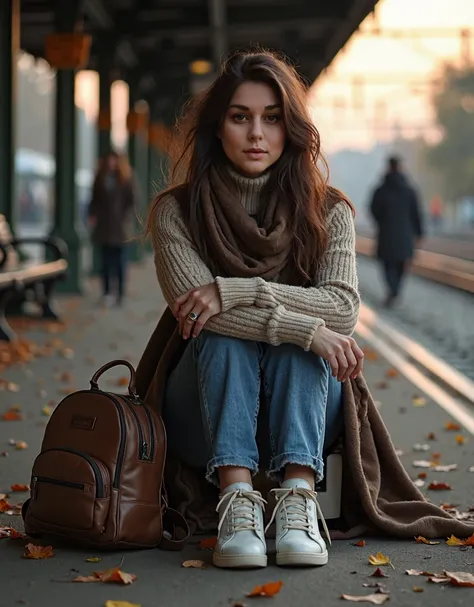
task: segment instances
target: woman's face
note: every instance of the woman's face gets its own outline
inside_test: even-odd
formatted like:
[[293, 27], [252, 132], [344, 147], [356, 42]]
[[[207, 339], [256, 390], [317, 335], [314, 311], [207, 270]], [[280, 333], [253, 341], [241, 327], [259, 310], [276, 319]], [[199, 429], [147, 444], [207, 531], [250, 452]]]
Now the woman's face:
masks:
[[246, 82], [238, 87], [231, 100], [218, 135], [221, 140], [224, 152], [239, 173], [249, 177], [256, 177], [260, 175], [280, 158], [284, 148], [286, 136], [283, 122], [281, 105], [277, 96], [269, 85], [256, 82]]

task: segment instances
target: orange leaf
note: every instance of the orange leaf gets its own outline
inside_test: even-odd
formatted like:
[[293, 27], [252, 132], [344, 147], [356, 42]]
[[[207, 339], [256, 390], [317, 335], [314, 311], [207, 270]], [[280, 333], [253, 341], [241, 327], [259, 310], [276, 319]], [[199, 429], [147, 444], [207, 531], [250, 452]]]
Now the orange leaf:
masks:
[[267, 583], [263, 585], [257, 586], [246, 596], [248, 597], [270, 597], [275, 595], [279, 593], [284, 583], [280, 580], [281, 581]]
[[211, 537], [209, 538], [204, 538], [200, 541], [199, 546], [200, 549], [204, 549], [213, 550], [217, 542], [217, 537]]
[[25, 536], [14, 528], [6, 526], [0, 526], [0, 539], [4, 539], [6, 538], [13, 539], [17, 539], [24, 538]]
[[394, 378], [399, 376], [399, 371], [395, 368], [392, 367], [386, 371], [386, 377], [390, 378]]
[[364, 547], [366, 544], [365, 540], [361, 540], [359, 541], [354, 544], [353, 545], [357, 547]]
[[16, 484], [12, 484], [14, 485], [11, 485], [11, 491], [16, 492], [25, 492], [30, 490], [30, 489], [29, 485]]
[[16, 421], [23, 420], [23, 414], [14, 409], [11, 409], [2, 415], [2, 419], [5, 421]]
[[461, 428], [460, 424], [451, 421], [447, 421], [445, 425], [445, 429], [449, 431], [460, 431], [461, 429]]
[[444, 482], [438, 482], [434, 481], [436, 482], [431, 482], [429, 486], [428, 485], [428, 489], [433, 490], [451, 490], [451, 486], [448, 484]]
[[465, 437], [461, 435], [457, 435], [456, 437], [456, 441], [458, 445], [464, 445], [465, 441], [466, 443], [466, 439]]
[[421, 472], [418, 474], [418, 478], [421, 479], [426, 479], [427, 475], [427, 473], [425, 472]]
[[435, 433], [431, 432], [427, 435], [427, 440], [437, 440], [436, 437]]
[[51, 546], [37, 546], [30, 543], [25, 546], [25, 552], [23, 556], [24, 558], [37, 559], [45, 559], [50, 558], [54, 556], [53, 550]]
[[13, 506], [8, 503], [6, 499], [1, 499], [0, 502], [0, 512], [5, 512], [9, 510], [13, 509]]
[[474, 546], [474, 533], [464, 541], [464, 545], [469, 546]]
[[451, 572], [445, 571], [444, 573], [449, 579], [451, 585], [466, 587], [474, 587], [474, 574], [470, 573], [462, 572]]
[[415, 538], [416, 542], [428, 545], [436, 545], [440, 543], [441, 542], [436, 541], [432, 541], [428, 540], [422, 536], [418, 536], [416, 537]]
[[129, 382], [129, 379], [126, 377], [120, 377], [117, 382], [117, 385], [122, 386], [128, 386]]
[[110, 569], [103, 572], [94, 572], [94, 575], [98, 577], [103, 583], [114, 582], [121, 583], [126, 585], [134, 582], [137, 578], [136, 574], [131, 574], [121, 571], [118, 566], [114, 568]]
[[88, 583], [97, 582], [101, 582], [101, 581], [97, 576], [93, 575], [89, 576], [80, 576], [73, 579], [72, 582]]

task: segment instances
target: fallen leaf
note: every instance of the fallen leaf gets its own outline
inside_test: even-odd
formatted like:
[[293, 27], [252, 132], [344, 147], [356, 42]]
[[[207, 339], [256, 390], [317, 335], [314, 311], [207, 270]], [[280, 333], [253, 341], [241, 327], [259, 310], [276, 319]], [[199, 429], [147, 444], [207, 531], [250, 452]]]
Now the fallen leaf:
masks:
[[74, 357], [74, 351], [70, 348], [64, 348], [61, 352], [61, 353], [64, 358], [71, 359]]
[[459, 445], [464, 445], [467, 440], [463, 435], [457, 435], [456, 438], [456, 443]]
[[368, 559], [370, 564], [374, 566], [378, 566], [391, 565], [390, 557], [386, 556], [382, 553], [381, 552], [377, 552], [375, 556], [371, 555], [369, 555]]
[[471, 535], [471, 536], [463, 540], [456, 537], [456, 536], [452, 535], [446, 540], [446, 544], [452, 546], [474, 546], [474, 534]]
[[421, 479], [426, 479], [427, 477], [427, 473], [425, 472], [421, 472], [418, 474], [418, 478]]
[[388, 578], [389, 576], [383, 572], [380, 568], [381, 567], [377, 567], [377, 569], [369, 576], [371, 577]]
[[444, 571], [445, 576], [449, 578], [451, 584], [457, 586], [470, 587], [474, 587], [474, 574], [465, 572], [454, 572]]
[[24, 539], [25, 535], [22, 533], [11, 527], [7, 526], [0, 526], [0, 539]]
[[427, 539], [422, 536], [416, 536], [415, 539], [417, 543], [420, 543], [428, 545], [437, 545], [441, 543], [438, 541], [432, 541]]
[[448, 465], [436, 465], [432, 467], [432, 470], [436, 472], [449, 472], [457, 469], [458, 468], [457, 464], [450, 464]]
[[449, 431], [460, 431], [461, 429], [461, 428], [460, 424], [451, 421], [447, 421], [445, 425], [445, 429]]
[[418, 586], [414, 586], [413, 589], [413, 591], [417, 593], [421, 593], [425, 591], [424, 590], [423, 588]]
[[429, 484], [428, 489], [431, 490], [451, 490], [452, 488], [450, 485], [444, 482], [438, 482], [434, 481]]
[[424, 468], [431, 468], [433, 463], [427, 460], [417, 460], [412, 462], [413, 467]]
[[54, 555], [52, 546], [37, 546], [30, 543], [25, 546], [25, 552], [22, 558], [37, 559], [45, 559], [53, 557]]
[[417, 478], [414, 482], [414, 485], [419, 488], [421, 488], [426, 484], [424, 480], [418, 479]]
[[12, 408], [6, 412], [2, 415], [2, 419], [5, 421], [19, 421], [24, 419], [24, 415], [17, 410]]
[[437, 574], [439, 575], [429, 577], [427, 581], [431, 583], [442, 584], [446, 584], [450, 582], [449, 578], [440, 574]]
[[141, 607], [141, 605], [128, 602], [129, 601], [117, 601], [107, 600], [105, 604], [105, 607]]
[[387, 389], [389, 386], [388, 382], [384, 381], [380, 381], [375, 383], [375, 388], [383, 390]]
[[410, 576], [420, 576], [424, 575], [424, 572], [422, 570], [410, 569], [408, 570], [406, 570], [406, 574]]
[[376, 593], [378, 594], [360, 595], [361, 596], [341, 594], [341, 598], [348, 601], [357, 602], [368, 602], [377, 605], [381, 605], [391, 598], [386, 594]]
[[412, 402], [415, 407], [422, 407], [426, 406], [426, 402], [427, 404], [426, 398], [423, 397], [418, 395], [415, 395], [413, 398]]
[[193, 568], [204, 569], [205, 565], [203, 561], [201, 560], [188, 560], [183, 562], [181, 566], [187, 568]]
[[0, 512], [5, 512], [12, 509], [13, 507], [12, 505], [8, 503], [6, 499], [0, 499]]
[[399, 372], [396, 368], [392, 367], [387, 370], [385, 374], [387, 378], [395, 378], [399, 376]]
[[13, 484], [15, 485], [11, 485], [11, 491], [16, 492], [25, 492], [30, 490], [30, 486], [25, 484], [26, 485], [18, 484]]
[[433, 441], [437, 440], [435, 433], [431, 432], [427, 435], [427, 440], [431, 440]]
[[73, 380], [71, 372], [66, 371], [62, 373], [59, 380], [65, 383], [69, 383]]
[[72, 582], [93, 583], [93, 582], [114, 583], [118, 583], [126, 585], [133, 583], [137, 578], [136, 574], [131, 574], [121, 571], [119, 567], [115, 567], [102, 572], [95, 572], [89, 576], [80, 576], [73, 579]]
[[413, 450], [418, 452], [423, 451], [429, 451], [431, 447], [427, 444], [418, 444], [418, 443], [413, 446]]
[[209, 538], [204, 538], [200, 541], [199, 546], [200, 550], [201, 549], [213, 550], [217, 542], [217, 537], [211, 537]]
[[97, 557], [90, 557], [85, 559], [86, 561], [87, 562], [92, 563], [96, 563], [101, 562], [101, 558]]
[[278, 581], [274, 582], [270, 582], [263, 585], [256, 586], [251, 592], [247, 594], [247, 597], [270, 597], [275, 595], [279, 593], [283, 585], [283, 581]]
[[379, 360], [379, 355], [377, 351], [376, 351], [372, 348], [368, 346], [367, 346], [363, 348], [364, 356], [365, 360], [371, 361], [375, 361]]
[[363, 587], [368, 588], [377, 588], [377, 593], [384, 594], [390, 594], [390, 590], [383, 584], [379, 582], [375, 582], [373, 583], [365, 583], [364, 582]]
[[366, 541], [365, 540], [361, 540], [353, 544], [354, 546], [359, 547], [364, 547], [366, 545]]
[[124, 376], [122, 377], [120, 377], [117, 381], [117, 385], [120, 386], [128, 386], [129, 382], [129, 378], [128, 378]]
[[16, 441], [15, 446], [16, 449], [19, 450], [23, 450], [28, 448], [28, 446], [26, 442], [24, 441]]
[[46, 405], [42, 408], [42, 415], [47, 416], [51, 416], [53, 410], [50, 406]]

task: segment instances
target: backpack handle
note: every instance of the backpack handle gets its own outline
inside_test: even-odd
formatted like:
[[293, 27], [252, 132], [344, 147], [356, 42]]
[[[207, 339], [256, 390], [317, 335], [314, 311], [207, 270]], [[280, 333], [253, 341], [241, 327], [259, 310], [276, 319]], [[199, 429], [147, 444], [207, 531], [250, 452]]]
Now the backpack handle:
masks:
[[133, 398], [139, 400], [139, 396], [136, 390], [136, 373], [134, 368], [128, 361], [119, 359], [108, 362], [104, 365], [95, 372], [90, 382], [91, 389], [99, 390], [98, 382], [99, 378], [103, 373], [116, 366], [122, 365], [127, 367], [130, 372], [130, 379], [128, 387], [129, 395]]

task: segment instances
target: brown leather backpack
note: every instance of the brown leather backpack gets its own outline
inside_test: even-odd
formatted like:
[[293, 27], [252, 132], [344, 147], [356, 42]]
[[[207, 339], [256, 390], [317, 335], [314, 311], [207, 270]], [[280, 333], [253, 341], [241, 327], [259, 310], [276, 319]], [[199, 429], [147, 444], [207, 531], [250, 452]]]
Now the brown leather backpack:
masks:
[[[33, 465], [30, 498], [23, 506], [24, 529], [28, 535], [53, 535], [103, 548], [149, 548], [159, 546], [166, 549], [176, 550], [182, 548], [188, 535], [187, 523], [179, 513], [167, 507], [163, 484], [166, 449], [166, 434], [161, 416], [141, 401], [135, 389], [135, 369], [126, 360], [115, 360], [103, 366], [95, 373], [90, 382], [90, 390], [77, 391], [64, 398], [55, 409], [46, 427], [41, 450]], [[131, 371], [127, 395], [110, 393], [98, 389], [98, 379], [104, 372], [118, 365], [125, 365]]]

